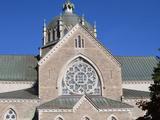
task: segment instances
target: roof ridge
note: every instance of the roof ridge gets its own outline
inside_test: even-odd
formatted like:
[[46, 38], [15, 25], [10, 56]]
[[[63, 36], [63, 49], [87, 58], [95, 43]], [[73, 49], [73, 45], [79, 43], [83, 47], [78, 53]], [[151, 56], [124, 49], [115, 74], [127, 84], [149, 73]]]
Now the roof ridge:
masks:
[[144, 56], [133, 56], [125, 55], [127, 56], [123, 55], [113, 55], [116, 57], [152, 57], [156, 58], [156, 56], [146, 56], [148, 55]]
[[0, 54], [0, 56], [32, 56], [36, 57], [38, 55], [30, 55], [28, 54], [26, 55], [22, 54], [24, 55], [20, 54], [21, 55], [15, 54]]

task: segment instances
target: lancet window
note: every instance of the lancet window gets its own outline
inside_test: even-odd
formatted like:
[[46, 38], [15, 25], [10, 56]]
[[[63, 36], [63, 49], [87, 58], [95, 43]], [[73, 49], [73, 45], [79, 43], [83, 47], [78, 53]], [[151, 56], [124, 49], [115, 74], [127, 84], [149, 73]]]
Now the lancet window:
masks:
[[55, 120], [64, 120], [60, 117], [59, 117]]
[[84, 48], [85, 46], [84, 39], [81, 38], [81, 36], [78, 36], [75, 40], [75, 47], [78, 48]]

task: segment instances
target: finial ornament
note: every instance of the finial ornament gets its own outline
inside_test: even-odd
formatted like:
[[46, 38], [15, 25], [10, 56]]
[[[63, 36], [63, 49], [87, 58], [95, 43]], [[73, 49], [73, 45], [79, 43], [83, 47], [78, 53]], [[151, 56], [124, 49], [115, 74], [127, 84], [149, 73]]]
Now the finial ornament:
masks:
[[97, 31], [96, 24], [96, 20], [94, 23], [94, 35], [97, 39]]
[[73, 13], [74, 8], [74, 4], [69, 0], [65, 0], [67, 1], [63, 4], [63, 11], [66, 13]]
[[84, 14], [82, 14], [81, 23], [83, 25], [85, 25]]
[[46, 27], [46, 19], [44, 19], [44, 27]]
[[46, 43], [47, 32], [46, 23], [46, 19], [44, 19], [43, 28], [43, 45], [47, 44]]

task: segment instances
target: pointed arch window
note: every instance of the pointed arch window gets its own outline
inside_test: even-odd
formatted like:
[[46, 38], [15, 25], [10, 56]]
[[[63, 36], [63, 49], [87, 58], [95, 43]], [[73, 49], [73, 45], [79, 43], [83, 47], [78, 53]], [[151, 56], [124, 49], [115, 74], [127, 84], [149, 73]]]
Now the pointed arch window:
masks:
[[48, 42], [50, 42], [51, 38], [51, 33], [49, 29], [48, 31]]
[[4, 120], [17, 120], [16, 112], [12, 109], [10, 109], [5, 113]]
[[107, 120], [118, 120], [118, 118], [116, 116], [112, 115], [110, 117], [109, 116]]
[[112, 115], [111, 120], [118, 120], [113, 116]]
[[60, 117], [59, 117], [55, 120], [64, 120]]
[[75, 47], [78, 48], [84, 48], [85, 46], [84, 39], [82, 39], [80, 35], [75, 39]]
[[101, 95], [101, 88], [99, 76], [97, 72], [94, 68], [89, 62], [84, 59], [80, 57], [78, 57], [70, 63], [64, 75], [62, 82], [62, 95], [69, 95], [74, 94], [81, 95], [86, 94], [97, 95]]
[[78, 47], [81, 48], [81, 36], [78, 36]]
[[85, 117], [84, 120], [91, 120], [87, 117]]

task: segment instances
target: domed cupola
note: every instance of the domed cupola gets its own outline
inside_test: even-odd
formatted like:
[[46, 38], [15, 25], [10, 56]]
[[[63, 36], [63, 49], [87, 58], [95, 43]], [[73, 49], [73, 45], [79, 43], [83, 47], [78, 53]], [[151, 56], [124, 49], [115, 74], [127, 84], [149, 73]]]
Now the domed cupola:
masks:
[[66, 0], [66, 1], [63, 5], [63, 9], [62, 9], [63, 11], [61, 15], [60, 13], [60, 16], [55, 17], [48, 25], [44, 24], [44, 32], [43, 30], [44, 38], [43, 47], [41, 48], [45, 48], [49, 46], [51, 48], [53, 46], [66, 35], [68, 31], [69, 31], [78, 23], [79, 23], [83, 26], [90, 32], [94, 35], [95, 31], [95, 27], [91, 25], [84, 19], [84, 15], [80, 16], [78, 16], [78, 15], [74, 13], [75, 6], [74, 5], [70, 0]]

